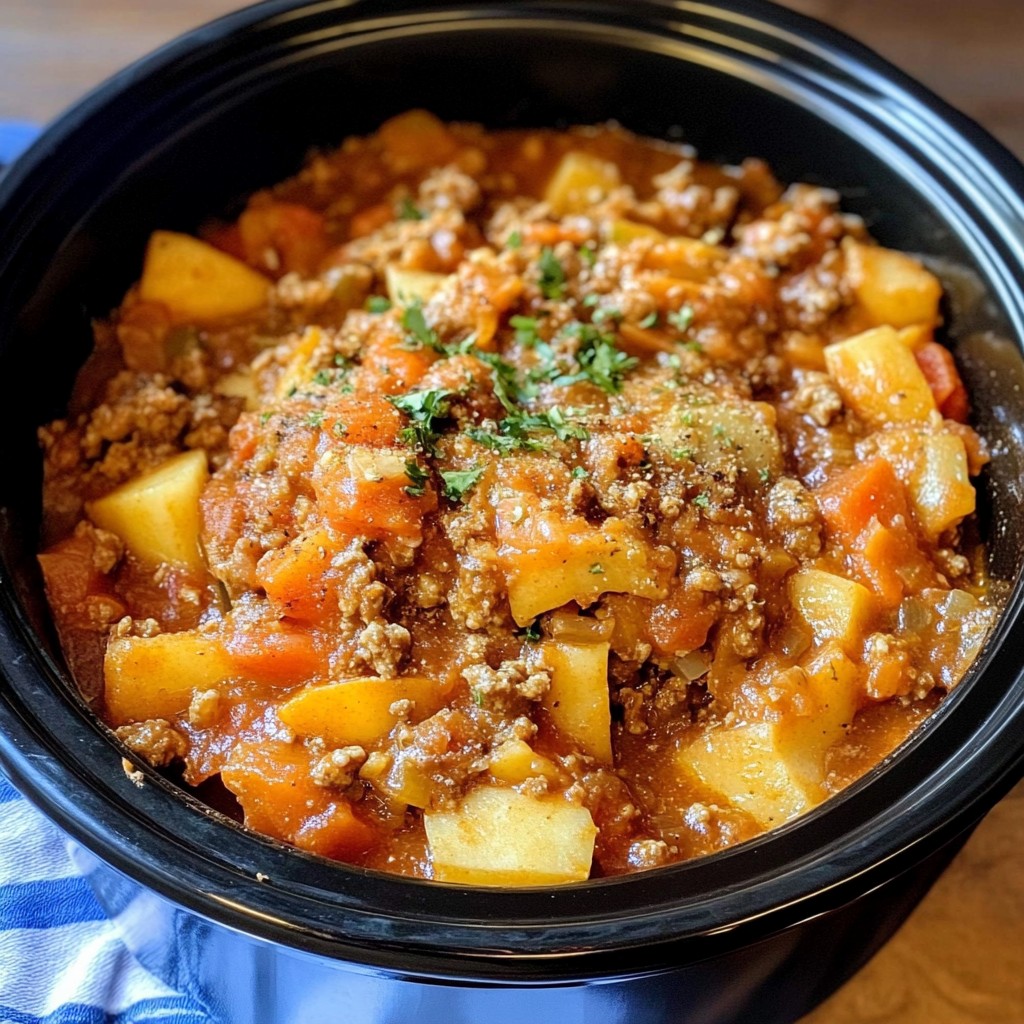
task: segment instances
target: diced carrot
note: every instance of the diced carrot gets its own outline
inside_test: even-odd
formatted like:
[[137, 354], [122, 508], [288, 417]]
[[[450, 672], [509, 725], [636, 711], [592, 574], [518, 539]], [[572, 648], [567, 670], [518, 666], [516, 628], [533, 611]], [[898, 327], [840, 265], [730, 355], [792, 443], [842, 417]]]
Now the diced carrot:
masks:
[[909, 521], [909, 507], [905, 488], [886, 459], [876, 458], [841, 472], [814, 493], [816, 497], [829, 533], [846, 546], [850, 546], [865, 529], [873, 518], [883, 525], [891, 525], [895, 517], [900, 516]]
[[920, 562], [921, 556], [914, 537], [907, 529], [898, 529], [873, 523], [858, 540], [852, 558], [859, 575], [881, 599], [886, 608], [894, 608], [899, 604], [907, 588], [902, 574], [910, 564]]
[[114, 594], [109, 578], [97, 569], [94, 560], [94, 544], [88, 533], [69, 537], [37, 556], [43, 575], [47, 598], [59, 622], [71, 626], [90, 626], [89, 608], [94, 599], [102, 599], [110, 607], [110, 620], [115, 619], [117, 608], [124, 610], [122, 601]]
[[376, 331], [364, 346], [361, 364], [356, 383], [360, 390], [373, 394], [398, 394], [408, 391], [419, 382], [437, 358], [437, 353], [427, 348], [411, 349], [405, 338], [395, 331]]
[[386, 203], [379, 203], [359, 211], [351, 218], [349, 234], [351, 238], [361, 238], [373, 233], [381, 227], [395, 219], [395, 210], [392, 204]]
[[399, 172], [442, 165], [450, 161], [458, 150], [458, 143], [445, 124], [433, 114], [423, 110], [414, 109], [389, 119], [378, 130], [377, 137], [390, 158], [393, 169]]
[[332, 557], [337, 543], [325, 529], [319, 528], [302, 534], [284, 547], [267, 553], [258, 562], [256, 574], [274, 608], [280, 615], [319, 623], [324, 618], [330, 606], [331, 590], [329, 577]]
[[316, 642], [316, 638], [309, 630], [282, 622], [250, 624], [229, 635], [225, 647], [239, 675], [273, 685], [289, 685], [299, 683], [326, 672], [328, 659]]
[[932, 391], [937, 406], [944, 417], [959, 422], [966, 422], [970, 411], [966, 387], [963, 383], [952, 355], [948, 349], [936, 342], [930, 340], [914, 351], [914, 356]]
[[220, 774], [224, 785], [236, 796], [244, 811], [246, 826], [319, 855], [341, 859], [362, 853], [374, 844], [373, 830], [355, 815], [349, 802], [341, 794], [316, 785], [310, 775], [312, 757], [302, 745], [270, 740], [259, 742], [244, 741], [236, 744]]
[[575, 245], [580, 245], [587, 241], [590, 236], [588, 232], [559, 223], [549, 222], [534, 222], [524, 226], [521, 233], [524, 241], [544, 246], [553, 246], [562, 241], [568, 241]]
[[331, 527], [342, 535], [384, 539], [396, 537], [412, 540], [422, 538], [422, 518], [436, 505], [436, 497], [430, 489], [421, 497], [408, 493], [411, 482], [404, 469], [408, 456], [404, 451], [372, 449], [353, 446], [349, 449], [329, 453], [318, 461], [313, 471], [313, 484], [320, 510]]
[[676, 337], [672, 336], [661, 330], [642, 328], [637, 325], [624, 322], [619, 327], [619, 334], [623, 349], [631, 354], [643, 356], [659, 352], [674, 352], [678, 350], [678, 341]]
[[375, 447], [390, 447], [396, 443], [405, 424], [403, 414], [380, 393], [375, 393], [360, 387], [357, 391], [337, 396], [324, 413], [321, 436], [325, 443], [354, 444]]
[[705, 604], [704, 592], [679, 587], [663, 601], [654, 604], [651, 612], [648, 629], [651, 640], [661, 653], [668, 655], [683, 654], [701, 647], [706, 641], [708, 632], [716, 618], [715, 608]]
[[[295, 271], [308, 274], [316, 270], [328, 247], [325, 221], [322, 215], [300, 204], [279, 202], [249, 207], [239, 219], [238, 228], [247, 261], [259, 267], [284, 272]], [[266, 254], [268, 249], [275, 251], [280, 261], [280, 267], [267, 267]]]
[[213, 246], [241, 260], [246, 260], [246, 251], [241, 232], [237, 223], [233, 224], [217, 224], [209, 226], [202, 231], [202, 237]]

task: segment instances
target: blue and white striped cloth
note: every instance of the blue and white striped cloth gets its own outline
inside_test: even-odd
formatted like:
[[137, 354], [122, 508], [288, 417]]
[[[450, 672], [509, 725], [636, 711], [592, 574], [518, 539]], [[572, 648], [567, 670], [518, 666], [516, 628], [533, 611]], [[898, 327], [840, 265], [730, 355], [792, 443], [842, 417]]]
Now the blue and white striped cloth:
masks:
[[5, 1024], [211, 1024], [209, 1017], [195, 1001], [174, 991], [143, 968], [120, 938], [118, 919], [109, 919], [77, 865], [87, 868], [88, 859], [0, 775], [0, 1023]]

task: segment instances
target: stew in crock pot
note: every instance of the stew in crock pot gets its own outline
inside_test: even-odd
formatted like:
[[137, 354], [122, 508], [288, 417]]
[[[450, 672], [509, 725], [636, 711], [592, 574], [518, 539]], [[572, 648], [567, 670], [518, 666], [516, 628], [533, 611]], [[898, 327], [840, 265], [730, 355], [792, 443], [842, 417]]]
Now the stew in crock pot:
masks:
[[43, 575], [63, 649], [83, 692], [128, 748], [267, 835], [320, 855], [391, 872], [462, 883], [529, 886], [619, 874], [695, 857], [749, 839], [812, 808], [884, 758], [963, 676], [995, 617], [975, 520], [975, 478], [989, 457], [969, 420], [968, 396], [949, 351], [933, 337], [941, 322], [939, 281], [912, 256], [877, 246], [830, 190], [798, 184], [783, 190], [761, 161], [713, 167], [678, 145], [637, 138], [613, 126], [567, 131], [490, 131], [412, 111], [309, 161], [297, 177], [252, 197], [235, 223], [208, 223], [198, 236], [158, 230], [149, 240], [140, 281], [110, 318], [95, 324], [95, 351], [79, 375], [68, 417], [42, 429], [45, 464]]

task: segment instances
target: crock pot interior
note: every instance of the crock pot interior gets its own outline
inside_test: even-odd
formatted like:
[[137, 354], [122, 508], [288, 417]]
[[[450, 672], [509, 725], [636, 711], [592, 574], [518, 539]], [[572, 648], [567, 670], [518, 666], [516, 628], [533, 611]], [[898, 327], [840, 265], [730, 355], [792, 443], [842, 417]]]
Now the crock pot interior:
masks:
[[[505, 3], [471, 13], [439, 4], [365, 3], [319, 4], [286, 16], [284, 3], [266, 5], [264, 23], [251, 14], [231, 21], [241, 30], [229, 40], [210, 28], [141, 72], [129, 73], [88, 102], [37, 148], [35, 183], [17, 182], [19, 205], [4, 208], [0, 236], [0, 377], [6, 394], [0, 413], [6, 449], [0, 492], [4, 570], [43, 646], [58, 664], [34, 562], [39, 511], [40, 465], [34, 429], [64, 411], [72, 379], [91, 345], [90, 320], [115, 307], [138, 274], [145, 239], [156, 228], [192, 230], [210, 214], [232, 214], [245, 194], [295, 172], [310, 146], [328, 146], [410, 107], [425, 107], [445, 118], [482, 122], [491, 127], [585, 124], [614, 119], [636, 132], [689, 142], [708, 160], [764, 157], [782, 180], [828, 184], [842, 193], [844, 209], [862, 215], [879, 242], [925, 254], [950, 284], [950, 335], [975, 395], [980, 428], [1000, 449], [984, 483], [994, 571], [1015, 582], [1024, 556], [1024, 517], [1019, 516], [1024, 445], [1019, 423], [1024, 379], [1019, 351], [1020, 307], [1005, 302], [1007, 282], [993, 278], [999, 231], [971, 229], [968, 199], [957, 210], [943, 203], [944, 189], [959, 190], [917, 145], [865, 112], [882, 83], [869, 72], [829, 66], [839, 58], [787, 41], [783, 29], [804, 23], [780, 14], [778, 34], [749, 43], [754, 29], [695, 4]], [[141, 820], [169, 808], [165, 832], [185, 828], [192, 848], [231, 848], [246, 869], [271, 855], [271, 844], [240, 834], [184, 799], [176, 801], [153, 785], [132, 814]], [[986, 705], [949, 727], [933, 753], [892, 765], [874, 796], [847, 812], [846, 829], [884, 805], [886, 794], [914, 788], [929, 763], [938, 763], [983, 722], [1020, 666], [1019, 650], [1003, 654], [1002, 679], [988, 684]], [[691, 895], [708, 884], [729, 885], [753, 862], [730, 852], [715, 876], [696, 864], [658, 871], [663, 880], [635, 879], [576, 905], [583, 910], [604, 901], [609, 913]], [[105, 774], [105, 792], [124, 795], [116, 752], [104, 749], [100, 729], [65, 698], [62, 714], [87, 756], [85, 772]], [[285, 850], [272, 855], [307, 888], [328, 891], [353, 873]], [[546, 895], [488, 895], [488, 906], [541, 920], [552, 904]], [[421, 896], [427, 886], [377, 880], [369, 883], [368, 908], [378, 885], [408, 907], [441, 907], [441, 898]], [[825, 809], [770, 842], [808, 833], [842, 812]], [[734, 12], [765, 13], [766, 5], [733, 3]], [[843, 80], [842, 88], [819, 89], [814, 76]], [[351, 20], [346, 31], [331, 28], [341, 16]], [[560, 894], [558, 905], [571, 914], [571, 898]]]

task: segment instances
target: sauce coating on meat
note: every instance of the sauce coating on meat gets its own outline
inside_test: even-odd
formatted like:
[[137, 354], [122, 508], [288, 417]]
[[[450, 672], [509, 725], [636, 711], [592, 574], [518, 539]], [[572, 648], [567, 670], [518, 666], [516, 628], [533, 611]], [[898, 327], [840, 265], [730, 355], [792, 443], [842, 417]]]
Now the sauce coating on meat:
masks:
[[974, 520], [975, 478], [988, 459], [952, 356], [936, 339], [941, 285], [915, 258], [876, 246], [828, 189], [779, 185], [762, 162], [708, 166], [683, 147], [635, 137], [613, 126], [566, 131], [488, 131], [412, 111], [309, 161], [297, 177], [252, 197], [237, 223], [208, 223], [198, 237], [158, 231], [149, 242], [141, 280], [97, 333], [66, 418], [41, 429], [45, 457], [43, 574], [61, 642], [82, 690], [129, 749], [158, 766], [180, 764], [184, 780], [257, 831], [330, 858], [425, 878], [495, 885], [552, 884], [655, 867], [719, 850], [792, 819], [856, 779], [900, 743], [968, 669], [997, 613]]

